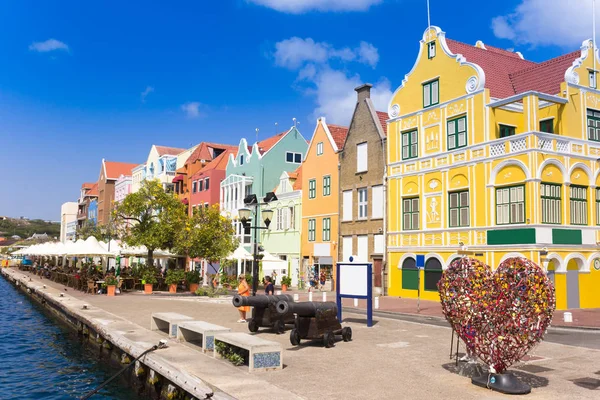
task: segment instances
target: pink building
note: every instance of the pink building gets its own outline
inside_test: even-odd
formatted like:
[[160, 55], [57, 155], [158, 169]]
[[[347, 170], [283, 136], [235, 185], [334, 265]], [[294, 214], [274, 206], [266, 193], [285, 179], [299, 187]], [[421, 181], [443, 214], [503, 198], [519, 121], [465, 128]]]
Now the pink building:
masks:
[[118, 203], [124, 200], [127, 195], [131, 193], [132, 185], [132, 181], [131, 170], [129, 175], [121, 174], [117, 180], [115, 184], [115, 192], [114, 203]]

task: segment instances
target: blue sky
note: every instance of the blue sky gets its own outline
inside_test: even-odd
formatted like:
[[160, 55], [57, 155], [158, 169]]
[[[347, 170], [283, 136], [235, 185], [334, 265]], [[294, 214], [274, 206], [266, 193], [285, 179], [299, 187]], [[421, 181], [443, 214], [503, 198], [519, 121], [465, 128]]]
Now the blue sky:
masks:
[[[308, 139], [313, 132], [316, 116], [326, 115], [329, 122], [348, 123], [354, 99], [353, 87], [362, 82], [375, 83], [374, 94], [378, 108], [385, 110], [386, 100], [415, 62], [418, 41], [427, 25], [426, 0], [275, 0], [115, 1], [93, 2], [71, 1], [46, 2], [24, 0], [0, 3], [0, 215], [19, 216], [59, 220], [61, 203], [77, 199], [81, 182], [97, 180], [101, 159], [139, 163], [144, 162], [152, 144], [185, 147], [206, 140], [237, 144], [242, 136], [254, 140], [256, 127], [262, 139], [291, 125], [293, 116], [301, 122], [299, 128]], [[543, 0], [509, 0], [501, 2], [462, 1], [460, 10], [451, 1], [431, 0], [431, 23], [440, 26], [450, 38], [473, 44], [479, 39], [488, 44], [521, 51], [528, 60], [541, 61], [578, 48], [583, 39], [591, 36], [591, 0]]]

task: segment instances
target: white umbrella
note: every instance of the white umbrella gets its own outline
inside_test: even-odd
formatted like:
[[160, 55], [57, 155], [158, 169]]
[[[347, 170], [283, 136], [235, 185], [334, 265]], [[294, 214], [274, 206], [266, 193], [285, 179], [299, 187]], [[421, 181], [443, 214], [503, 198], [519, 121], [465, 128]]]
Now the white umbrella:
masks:
[[239, 246], [232, 254], [227, 257], [228, 260], [253, 260], [253, 257], [243, 246]]
[[67, 251], [66, 255], [75, 256], [109, 256], [113, 254], [106, 250], [100, 245], [95, 237], [91, 236], [85, 241], [79, 240], [69, 249]]
[[264, 251], [262, 252], [263, 256], [261, 260], [264, 262], [278, 262], [283, 261], [279, 258], [274, 256], [270, 253], [266, 251]]

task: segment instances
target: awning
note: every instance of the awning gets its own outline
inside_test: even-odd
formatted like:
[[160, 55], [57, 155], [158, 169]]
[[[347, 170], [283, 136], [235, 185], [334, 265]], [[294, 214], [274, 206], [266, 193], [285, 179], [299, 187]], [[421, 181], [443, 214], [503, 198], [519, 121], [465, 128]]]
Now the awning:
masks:
[[177, 183], [175, 182], [184, 181], [182, 180], [186, 177], [183, 175], [177, 175], [174, 179], [173, 177], [172, 183]]
[[318, 257], [318, 262], [316, 262], [320, 265], [333, 265], [333, 258], [329, 256], [320, 256], [322, 257]]

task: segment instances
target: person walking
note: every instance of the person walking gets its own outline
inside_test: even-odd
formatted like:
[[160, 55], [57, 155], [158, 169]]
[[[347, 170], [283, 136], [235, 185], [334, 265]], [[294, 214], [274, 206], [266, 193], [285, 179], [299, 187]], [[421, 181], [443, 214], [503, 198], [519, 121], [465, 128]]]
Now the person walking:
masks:
[[[238, 294], [245, 297], [249, 296], [250, 292], [250, 289], [244, 275], [240, 275], [239, 277]], [[240, 314], [240, 319], [237, 321], [240, 323], [246, 323], [246, 313], [251, 310], [249, 306], [242, 306], [237, 308]]]
[[271, 277], [267, 276], [264, 278], [265, 284], [265, 291], [266, 295], [273, 295], [274, 293], [274, 285], [273, 285]]

